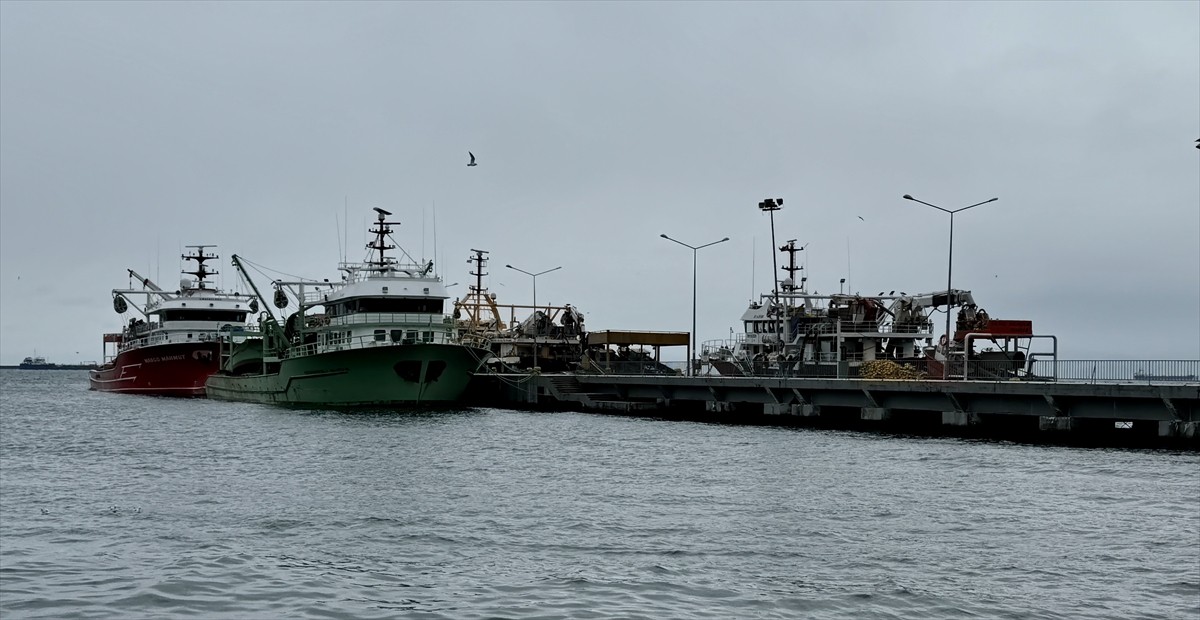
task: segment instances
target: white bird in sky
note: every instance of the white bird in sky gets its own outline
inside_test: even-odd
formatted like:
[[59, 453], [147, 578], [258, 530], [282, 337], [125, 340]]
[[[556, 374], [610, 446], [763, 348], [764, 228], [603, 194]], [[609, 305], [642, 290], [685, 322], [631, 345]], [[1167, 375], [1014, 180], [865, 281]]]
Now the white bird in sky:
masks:
[[470, 158], [470, 162], [468, 163], [468, 167], [476, 166], [476, 159], [474, 155], [469, 151], [468, 153]]

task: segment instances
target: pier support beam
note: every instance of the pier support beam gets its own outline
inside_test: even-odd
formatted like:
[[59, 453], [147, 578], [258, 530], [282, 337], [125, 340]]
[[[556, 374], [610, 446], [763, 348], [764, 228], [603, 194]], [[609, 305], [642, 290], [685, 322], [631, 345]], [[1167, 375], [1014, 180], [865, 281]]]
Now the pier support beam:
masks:
[[763, 405], [763, 413], [766, 415], [787, 415], [803, 417], [812, 417], [819, 416], [819, 406], [807, 404], [778, 404], [771, 403]]
[[1191, 439], [1200, 435], [1200, 423], [1176, 420], [1177, 421], [1159, 421], [1159, 437], [1174, 437]]
[[793, 405], [774, 403], [768, 403], [763, 405], [763, 411], [764, 415], [791, 415], [792, 411]]
[[1043, 431], [1069, 431], [1073, 429], [1074, 425], [1074, 420], [1066, 416], [1039, 416], [1039, 429]]
[[883, 421], [891, 418], [891, 409], [880, 407], [862, 407], [860, 417], [863, 420]]
[[975, 425], [980, 423], [980, 416], [976, 413], [961, 411], [944, 411], [942, 414], [942, 421], [943, 425], [958, 426], [962, 426]]

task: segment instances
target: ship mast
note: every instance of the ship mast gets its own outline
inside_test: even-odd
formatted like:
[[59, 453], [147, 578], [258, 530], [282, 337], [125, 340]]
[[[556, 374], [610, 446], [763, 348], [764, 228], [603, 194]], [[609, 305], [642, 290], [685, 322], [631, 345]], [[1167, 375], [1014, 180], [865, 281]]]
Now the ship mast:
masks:
[[801, 288], [796, 279], [796, 272], [804, 270], [802, 266], [798, 266], [796, 258], [797, 253], [804, 250], [804, 246], [798, 247], [795, 246], [796, 239], [788, 240], [787, 245], [779, 247], [780, 252], [787, 252], [789, 256], [788, 264], [780, 269], [789, 273], [788, 280], [784, 283], [784, 287], [785, 292], [791, 293]]
[[468, 286], [469, 290], [461, 300], [455, 302], [456, 308], [466, 307], [468, 324], [472, 327], [478, 327], [482, 321], [482, 312], [485, 304], [490, 310], [495, 320], [497, 329], [504, 329], [504, 323], [496, 303], [489, 295], [482, 282], [483, 276], [488, 275], [485, 270], [489, 252], [484, 250], [470, 249], [475, 254], [468, 259], [468, 263], [474, 263], [473, 270], [469, 272], [476, 280], [474, 284]]
[[476, 254], [468, 261], [476, 263], [474, 269], [468, 273], [476, 277], [476, 283], [473, 285], [469, 285], [470, 291], [470, 296], [475, 297], [476, 303], [471, 311], [471, 321], [478, 324], [480, 314], [479, 297], [483, 290], [482, 279], [486, 272], [484, 271], [488, 252], [483, 250], [471, 249]]
[[188, 274], [195, 275], [197, 279], [196, 287], [202, 290], [206, 288], [208, 275], [217, 275], [219, 271], [211, 270], [205, 265], [205, 261], [218, 258], [215, 254], [209, 253], [205, 253], [204, 249], [208, 247], [215, 247], [215, 245], [209, 244], [207, 245], [187, 245], [186, 248], [195, 248], [195, 252], [181, 255], [182, 259], [196, 261], [197, 265], [196, 269], [192, 271], [188, 271], [184, 270], [183, 273]]
[[369, 231], [376, 235], [375, 239], [367, 244], [366, 248], [378, 252], [378, 261], [367, 260], [367, 263], [372, 271], [385, 272], [395, 263], [395, 259], [387, 257], [384, 251], [394, 249], [395, 245], [387, 245], [386, 238], [392, 231], [391, 225], [399, 225], [399, 222], [386, 222], [385, 217], [391, 215], [391, 213], [378, 207], [372, 208], [378, 213], [377, 221]]

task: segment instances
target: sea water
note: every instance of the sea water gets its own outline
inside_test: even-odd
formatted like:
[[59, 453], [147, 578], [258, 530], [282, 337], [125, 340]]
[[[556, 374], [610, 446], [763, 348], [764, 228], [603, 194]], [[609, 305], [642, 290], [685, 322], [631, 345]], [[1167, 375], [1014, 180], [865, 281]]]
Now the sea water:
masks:
[[847, 618], [1200, 618], [1200, 456], [1195, 453], [1075, 448], [670, 421], [574, 413], [537, 413], [487, 408], [395, 411], [337, 412], [88, 392], [85, 371], [0, 371], [0, 614], [1, 618]]

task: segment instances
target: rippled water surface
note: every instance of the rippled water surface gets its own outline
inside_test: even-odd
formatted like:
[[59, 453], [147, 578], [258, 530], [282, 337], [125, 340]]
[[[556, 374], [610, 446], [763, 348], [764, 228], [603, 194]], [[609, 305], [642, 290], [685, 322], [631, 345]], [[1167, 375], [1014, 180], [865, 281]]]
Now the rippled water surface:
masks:
[[663, 421], [569, 413], [531, 413], [497, 409], [344, 413], [88, 393], [85, 372], [0, 370], [0, 617], [6, 618], [914, 618], [1198, 618], [1200, 610], [1200, 454], [1065, 448]]

